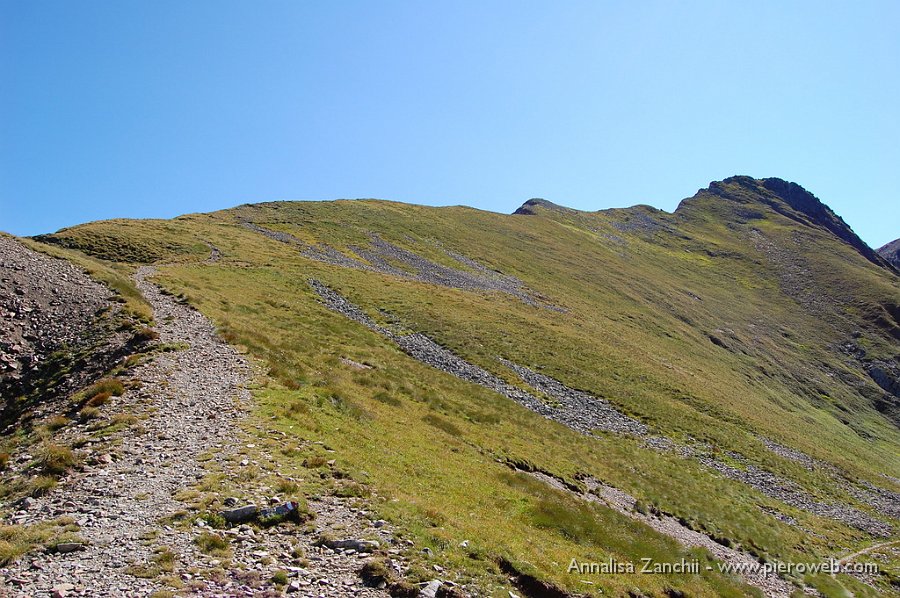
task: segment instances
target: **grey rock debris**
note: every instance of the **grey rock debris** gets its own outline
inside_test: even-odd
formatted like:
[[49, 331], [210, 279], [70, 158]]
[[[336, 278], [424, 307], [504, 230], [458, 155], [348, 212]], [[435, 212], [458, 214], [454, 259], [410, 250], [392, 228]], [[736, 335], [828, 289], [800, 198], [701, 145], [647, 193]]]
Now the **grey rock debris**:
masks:
[[[400, 333], [376, 323], [357, 306], [319, 281], [310, 279], [309, 283], [326, 307], [343, 315], [392, 340], [406, 353], [420, 362], [503, 395], [536, 413], [586, 435], [594, 435], [599, 431], [643, 437], [645, 448], [662, 452], [673, 452], [685, 458], [692, 458], [730, 479], [747, 484], [767, 496], [819, 516], [839, 521], [877, 537], [889, 536], [892, 528], [889, 524], [851, 506], [818, 501], [791, 482], [749, 463], [741, 454], [729, 453], [732, 458], [742, 462], [744, 469], [738, 469], [708, 454], [708, 447], [686, 445], [662, 436], [649, 435], [647, 425], [616, 410], [605, 400], [569, 387], [554, 379], [504, 359], [499, 360], [518, 375], [531, 387], [554, 400], [556, 404], [550, 404], [454, 354], [420, 333]], [[798, 451], [780, 447], [781, 452], [796, 459], [802, 459]], [[865, 503], [877, 508], [879, 501], [871, 498]], [[890, 496], [882, 495], [879, 500], [890, 500]], [[870, 490], [871, 497], [879, 495]]]
[[[526, 288], [525, 284], [517, 278], [491, 270], [474, 260], [456, 252], [444, 249], [446, 254], [468, 269], [457, 269], [436, 263], [387, 241], [376, 235], [371, 235], [369, 247], [354, 246], [350, 247], [362, 260], [349, 256], [328, 245], [311, 245], [287, 233], [271, 230], [248, 221], [241, 221], [244, 227], [277, 241], [296, 247], [304, 257], [331, 265], [393, 276], [470, 292], [501, 292], [516, 297], [525, 304], [562, 312], [563, 308], [552, 304]], [[403, 267], [394, 266], [401, 263]]]

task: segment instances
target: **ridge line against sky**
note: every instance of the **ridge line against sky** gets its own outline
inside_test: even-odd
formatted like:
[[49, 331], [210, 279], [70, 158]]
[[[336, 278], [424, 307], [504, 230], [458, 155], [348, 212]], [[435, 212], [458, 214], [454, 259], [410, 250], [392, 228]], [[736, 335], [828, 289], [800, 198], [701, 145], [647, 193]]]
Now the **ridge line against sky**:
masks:
[[268, 0], [254, 4], [232, 0], [83, 2], [0, 0], [0, 229], [25, 236], [93, 220], [120, 217], [167, 217], [277, 199], [371, 197], [431, 205], [465, 205], [508, 214], [532, 196], [584, 211], [644, 204], [670, 211], [709, 182], [738, 174], [794, 180], [832, 208], [874, 249], [900, 236], [900, 200], [895, 182], [900, 150], [900, 2], [876, 1], [839, 5], [763, 1], [746, 6], [710, 1], [629, 3], [574, 1], [555, 3], [489, 2], [360, 2], [308, 3]]

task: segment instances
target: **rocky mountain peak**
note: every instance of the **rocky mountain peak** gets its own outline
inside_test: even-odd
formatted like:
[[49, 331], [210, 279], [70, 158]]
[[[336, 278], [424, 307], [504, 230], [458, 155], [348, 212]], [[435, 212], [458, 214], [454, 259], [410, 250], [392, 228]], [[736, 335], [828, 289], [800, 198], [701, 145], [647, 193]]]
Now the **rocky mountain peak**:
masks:
[[886, 244], [877, 250], [877, 253], [885, 260], [891, 264], [897, 269], [900, 270], [900, 238]]
[[512, 213], [515, 215], [535, 215], [538, 213], [538, 209], [550, 210], [560, 212], [572, 212], [573, 210], [541, 198], [533, 198], [528, 200], [521, 206]]
[[824, 228], [854, 248], [869, 261], [879, 266], [893, 270], [892, 265], [873, 250], [860, 238], [844, 220], [814, 195], [798, 184], [778, 178], [755, 179], [748, 176], [736, 176], [727, 178], [720, 182], [712, 182], [706, 191], [728, 200], [742, 203], [761, 202], [778, 213], [806, 226], [815, 226]]

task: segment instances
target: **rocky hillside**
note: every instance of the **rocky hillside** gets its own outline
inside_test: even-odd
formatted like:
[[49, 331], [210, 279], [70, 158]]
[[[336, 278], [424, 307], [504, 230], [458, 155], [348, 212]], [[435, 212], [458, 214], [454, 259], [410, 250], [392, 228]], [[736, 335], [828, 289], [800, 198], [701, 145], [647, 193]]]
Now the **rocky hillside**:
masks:
[[900, 269], [900, 239], [897, 239], [883, 246], [876, 251], [883, 259], [892, 264], [895, 268]]
[[[103, 426], [82, 415], [92, 389], [81, 378], [57, 392], [75, 402], [57, 428], [43, 411], [24, 435], [8, 429], [7, 538], [43, 531], [52, 550], [62, 536], [80, 549], [38, 557], [46, 539], [7, 552], [6, 584], [28, 594], [64, 582], [66, 592], [116, 588], [226, 595], [291, 592], [298, 595], [601, 596], [886, 595], [900, 590], [900, 278], [884, 251], [873, 252], [834, 212], [801, 186], [778, 179], [735, 177], [711, 184], [668, 213], [647, 206], [584, 213], [533, 198], [510, 216], [461, 207], [435, 208], [381, 201], [274, 202], [167, 220], [96, 222], [4, 247], [4, 262], [25, 265], [25, 275], [4, 274], [4, 307], [20, 325], [4, 330], [5, 363], [26, 363], [9, 351], [32, 322], [16, 297], [34, 296], [42, 314], [61, 282], [35, 284], [49, 258], [32, 252], [37, 248], [78, 265], [68, 276], [90, 276], [105, 283], [76, 285], [101, 300], [65, 314], [78, 323], [64, 326], [53, 311], [39, 329], [98, 330], [97, 317], [124, 310], [124, 352], [96, 367], [123, 387], [96, 412]], [[11, 476], [47, 476], [45, 460], [27, 458], [50, 441], [81, 456], [57, 475], [58, 489], [17, 488]], [[229, 523], [237, 506], [286, 501], [303, 514], [294, 521]], [[93, 503], [100, 475], [120, 479], [110, 495]], [[835, 574], [806, 566], [844, 558]], [[664, 564], [697, 563], [687, 574]], [[116, 524], [137, 512], [138, 528]], [[642, 574], [643, 558], [661, 567]], [[79, 517], [81, 499], [93, 505]]]

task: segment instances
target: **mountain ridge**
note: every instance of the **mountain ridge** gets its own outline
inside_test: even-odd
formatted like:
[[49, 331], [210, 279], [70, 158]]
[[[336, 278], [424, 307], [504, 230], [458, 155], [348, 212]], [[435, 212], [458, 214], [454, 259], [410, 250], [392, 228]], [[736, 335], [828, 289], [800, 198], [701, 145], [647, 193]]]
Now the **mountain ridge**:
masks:
[[872, 263], [900, 274], [896, 264], [886, 259], [862, 240], [843, 219], [828, 206], [799, 184], [775, 177], [756, 179], [743, 175], [736, 175], [719, 181], [714, 181], [691, 197], [681, 201], [672, 213], [650, 206], [639, 204], [625, 208], [604, 209], [593, 211], [582, 211], [556, 204], [545, 199], [535, 198], [529, 200], [512, 213], [519, 215], [537, 215], [542, 210], [560, 213], [575, 213], [600, 214], [611, 211], [638, 212], [678, 217], [690, 212], [692, 203], [706, 195], [716, 196], [730, 202], [750, 207], [761, 204], [766, 206], [804, 226], [821, 226], [855, 249]]
[[[897, 537], [900, 523], [900, 305], [900, 280], [825, 226], [828, 216], [794, 198], [800, 212], [757, 179], [728, 179], [714, 193], [704, 189], [671, 214], [645, 206], [583, 213], [531, 199], [529, 217], [457, 207], [440, 208], [380, 201], [273, 202], [163, 220], [114, 220], [79, 225], [27, 242], [27, 246], [122, 277], [136, 276], [142, 292], [185, 317], [197, 309], [226, 342], [261, 367], [252, 391], [253, 422], [244, 431], [242, 455], [178, 494], [189, 498], [185, 530], [197, 519], [208, 526], [231, 498], [269, 501], [276, 483], [260, 476], [256, 461], [286, 477], [276, 486], [317, 508], [339, 497], [380, 525], [377, 578], [398, 596], [415, 595], [425, 584], [477, 596], [610, 595], [784, 596], [813, 588], [826, 596], [888, 594], [900, 579], [896, 555], [879, 551], [883, 572], [866, 580], [849, 575], [724, 576], [703, 570], [697, 575], [606, 575], [589, 578], [564, 566], [574, 558], [580, 561], [695, 558], [727, 562], [813, 562], [849, 554]], [[46, 442], [49, 423], [30, 435], [2, 439], [14, 470], [0, 474], [0, 491], [17, 493], [12, 474], [30, 479], [28, 438]], [[92, 424], [74, 414], [55, 440], [64, 443]], [[307, 537], [304, 545], [361, 546], [354, 537]], [[133, 361], [190, 351], [189, 344], [160, 347]], [[264, 571], [299, 566], [279, 548]], [[15, 517], [17, 507], [0, 493], [0, 512]], [[208, 575], [186, 564], [174, 566], [174, 574]], [[305, 531], [277, 528], [266, 534], [322, 533], [312, 525]], [[128, 386], [137, 374], [126, 364], [117, 376]], [[231, 548], [240, 559], [253, 559], [244, 542]], [[28, 318], [13, 298], [9, 312]], [[179, 323], [162, 317], [162, 330]], [[117, 398], [99, 409], [117, 409]]]

